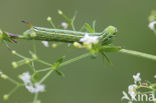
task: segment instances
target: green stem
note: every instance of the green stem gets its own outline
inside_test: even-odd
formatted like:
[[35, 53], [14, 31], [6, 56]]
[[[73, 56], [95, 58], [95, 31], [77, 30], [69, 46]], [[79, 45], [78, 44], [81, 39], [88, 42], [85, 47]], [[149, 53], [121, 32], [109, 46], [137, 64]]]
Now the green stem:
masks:
[[35, 93], [33, 103], [37, 103], [38, 95], [38, 93]]
[[40, 81], [39, 83], [41, 84], [42, 83], [49, 77], [54, 70], [52, 68]]
[[11, 96], [19, 87], [19, 85], [18, 85], [10, 91], [8, 95]]
[[121, 49], [119, 52], [126, 54], [128, 54], [140, 57], [153, 60], [156, 61], [156, 56], [154, 55], [149, 54], [140, 52], [138, 51], [129, 50], [125, 49]]
[[[61, 67], [71, 63], [77, 61], [86, 57], [91, 56], [91, 53], [88, 53], [81, 55], [72, 59], [66, 61], [60, 64], [59, 67]], [[43, 69], [36, 71], [37, 72], [43, 72], [51, 70], [51, 67]]]
[[37, 73], [42, 72], [48, 71], [53, 67], [48, 67], [50, 68], [40, 69], [42, 70], [38, 70], [35, 72], [39, 72]]
[[[77, 61], [86, 57], [91, 56], [91, 53], [88, 53], [81, 55], [77, 57], [64, 62], [59, 65], [59, 67], [61, 67], [71, 63]], [[41, 72], [50, 70], [40, 81], [39, 83], [41, 84], [42, 83], [49, 77], [54, 70], [51, 68], [45, 68], [47, 69], [39, 70], [36, 72]]]
[[19, 84], [17, 81], [7, 76], [8, 80], [13, 83], [17, 85]]
[[71, 63], [77, 61], [86, 57], [91, 56], [91, 53], [88, 53], [84, 54], [69, 60], [62, 63], [61, 63], [59, 67], [61, 67]]
[[52, 64], [51, 64], [39, 59], [37, 59], [37, 61], [43, 64], [48, 66], [52, 66]]

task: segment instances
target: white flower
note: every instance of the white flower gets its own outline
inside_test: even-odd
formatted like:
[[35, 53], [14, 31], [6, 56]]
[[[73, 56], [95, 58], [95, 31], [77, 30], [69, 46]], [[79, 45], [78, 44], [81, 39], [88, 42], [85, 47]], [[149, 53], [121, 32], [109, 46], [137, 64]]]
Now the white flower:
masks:
[[26, 85], [30, 83], [31, 83], [31, 74], [30, 76], [29, 72], [27, 72], [23, 73], [21, 76], [20, 74], [20, 78], [24, 83]]
[[33, 93], [44, 92], [45, 90], [45, 85], [37, 83], [35, 83], [33, 87], [33, 85], [27, 85], [25, 86], [29, 92]]
[[61, 25], [64, 29], [67, 29], [68, 27], [68, 23], [64, 22], [62, 22]]
[[133, 75], [134, 82], [135, 84], [140, 81], [141, 81], [140, 74], [140, 73], [135, 74], [137, 75]]
[[130, 102], [130, 99], [125, 91], [123, 91], [123, 95], [122, 100], [125, 99], [129, 100]]
[[23, 73], [20, 77], [20, 79], [22, 79], [24, 83], [25, 87], [29, 92], [33, 93], [44, 92], [45, 90], [45, 85], [37, 83], [35, 83], [33, 84], [31, 80], [31, 74], [30, 76], [29, 72], [27, 72]]
[[156, 78], [156, 75], [154, 75], [154, 78]]
[[49, 47], [48, 41], [41, 41], [41, 42], [45, 47]]
[[148, 27], [152, 30], [156, 29], [155, 28], [156, 21], [153, 21], [149, 23]]
[[86, 33], [84, 37], [80, 39], [80, 42], [84, 42], [83, 43], [88, 45], [89, 44], [97, 44], [99, 42], [98, 37], [99, 36], [90, 36], [87, 34]]
[[132, 101], [136, 100], [136, 98], [135, 98], [137, 94], [136, 93], [136, 89], [137, 85], [130, 85], [128, 88], [128, 93], [130, 94]]
[[35, 83], [35, 90], [36, 88], [35, 92], [44, 92], [45, 90], [45, 85], [37, 83]]

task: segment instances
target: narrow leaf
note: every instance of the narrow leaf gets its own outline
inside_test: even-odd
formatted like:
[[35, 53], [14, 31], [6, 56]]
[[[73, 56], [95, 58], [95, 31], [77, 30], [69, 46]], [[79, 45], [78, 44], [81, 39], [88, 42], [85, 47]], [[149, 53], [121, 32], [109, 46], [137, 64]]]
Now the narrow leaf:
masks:
[[64, 73], [60, 71], [56, 70], [55, 70], [58, 75], [64, 77]]
[[86, 30], [91, 33], [94, 33], [94, 31], [92, 27], [88, 24], [86, 22], [85, 26]]
[[112, 64], [112, 63], [110, 59], [106, 56], [104, 52], [101, 52], [102, 55], [104, 59], [106, 59], [111, 66]]

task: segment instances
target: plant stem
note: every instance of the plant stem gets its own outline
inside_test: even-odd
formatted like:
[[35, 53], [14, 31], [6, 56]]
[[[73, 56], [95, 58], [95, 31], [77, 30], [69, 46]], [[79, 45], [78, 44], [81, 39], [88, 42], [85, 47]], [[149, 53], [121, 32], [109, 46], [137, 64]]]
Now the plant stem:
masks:
[[138, 51], [129, 50], [125, 49], [121, 49], [119, 52], [126, 54], [128, 54], [140, 57], [153, 60], [156, 61], [156, 56], [154, 55], [149, 54], [140, 52]]
[[41, 79], [39, 83], [41, 84], [42, 83], [49, 77], [54, 70], [52, 69], [48, 72], [47, 73], [42, 79]]
[[[88, 53], [84, 54], [69, 60], [64, 62], [59, 65], [59, 67], [61, 67], [71, 63], [77, 61], [86, 57], [91, 56], [91, 53]], [[51, 68], [45, 68], [47, 69], [39, 70], [36, 72], [48, 71], [49, 70], [49, 72], [47, 72], [47, 74], [41, 79], [39, 83], [41, 84], [43, 82], [50, 76], [53, 71], [56, 71]]]
[[38, 95], [38, 93], [35, 93], [33, 103], [37, 103]]
[[61, 67], [71, 63], [77, 61], [86, 57], [91, 56], [91, 53], [88, 53], [84, 54], [69, 60], [62, 63], [61, 63], [59, 67]]

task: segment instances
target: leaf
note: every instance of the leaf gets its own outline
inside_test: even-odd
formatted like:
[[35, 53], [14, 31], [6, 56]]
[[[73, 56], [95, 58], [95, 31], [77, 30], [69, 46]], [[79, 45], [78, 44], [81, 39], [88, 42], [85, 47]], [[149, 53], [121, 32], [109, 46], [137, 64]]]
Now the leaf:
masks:
[[55, 62], [59, 63], [62, 63], [65, 58], [65, 56], [64, 56], [60, 58]]
[[38, 81], [39, 81], [39, 73], [37, 72], [35, 72], [32, 77], [35, 82]]
[[110, 59], [106, 56], [104, 52], [101, 52], [102, 55], [104, 59], [106, 59], [111, 66], [112, 64], [112, 63]]
[[6, 32], [3, 32], [3, 40], [5, 40], [9, 42], [13, 42]]
[[95, 32], [93, 28], [87, 23], [85, 25], [86, 30], [90, 33], [94, 33]]
[[108, 45], [110, 46], [104, 46], [102, 47], [102, 51], [107, 52], [117, 52], [121, 50], [122, 48], [119, 46], [112, 46]]
[[65, 58], [65, 56], [64, 56], [60, 58], [53, 64], [53, 69], [56, 70], [58, 66], [62, 63]]
[[58, 75], [64, 77], [64, 73], [60, 71], [56, 70], [55, 70]]

